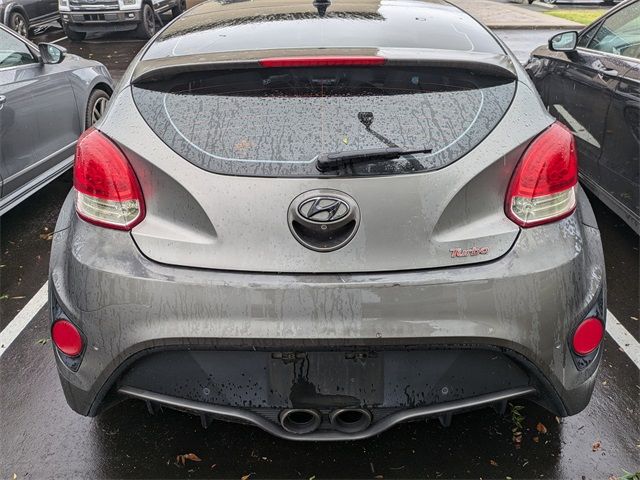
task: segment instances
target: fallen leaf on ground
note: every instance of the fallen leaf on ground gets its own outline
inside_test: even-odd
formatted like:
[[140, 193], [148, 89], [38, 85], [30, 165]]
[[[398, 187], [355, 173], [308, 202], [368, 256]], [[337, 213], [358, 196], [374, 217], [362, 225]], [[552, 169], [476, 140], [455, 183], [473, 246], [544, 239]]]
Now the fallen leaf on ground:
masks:
[[490, 460], [490, 464], [495, 467], [499, 466], [498, 465], [498, 464], [495, 460], [491, 459], [493, 460]]
[[38, 340], [37, 343], [41, 345], [45, 345], [48, 341], [48, 339], [44, 338], [42, 338]]
[[539, 441], [539, 437], [538, 436], [534, 436], [536, 437], [533, 437], [533, 441], [536, 443], [540, 442]]
[[601, 442], [599, 441], [595, 442], [594, 442], [592, 446], [592, 451], [595, 452], [599, 450], [600, 450], [601, 446]]
[[250, 478], [253, 474], [251, 473], [244, 475], [241, 477], [241, 480], [249, 480]]
[[521, 446], [523, 435], [522, 437], [522, 432], [518, 431], [514, 431], [512, 438], [512, 442], [513, 442], [516, 449], [519, 449]]
[[537, 426], [536, 424], [536, 429], [539, 433], [544, 434], [546, 434], [548, 430], [544, 424], [540, 422], [538, 422]]
[[188, 454], [177, 455], [176, 458], [176, 463], [181, 463], [179, 464], [185, 465], [186, 461], [188, 460], [196, 462], [198, 462], [202, 461], [196, 454], [192, 453], [186, 453]]

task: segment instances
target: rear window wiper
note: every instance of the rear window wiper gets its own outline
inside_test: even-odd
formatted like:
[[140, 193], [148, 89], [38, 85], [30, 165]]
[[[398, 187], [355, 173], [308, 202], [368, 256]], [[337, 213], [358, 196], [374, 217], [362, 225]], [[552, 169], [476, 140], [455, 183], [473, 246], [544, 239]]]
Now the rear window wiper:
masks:
[[338, 169], [348, 164], [364, 163], [396, 159], [405, 156], [417, 154], [427, 154], [432, 152], [432, 149], [427, 149], [407, 150], [397, 147], [391, 147], [387, 148], [366, 149], [360, 150], [329, 153], [319, 155], [316, 161], [316, 168], [322, 172]]

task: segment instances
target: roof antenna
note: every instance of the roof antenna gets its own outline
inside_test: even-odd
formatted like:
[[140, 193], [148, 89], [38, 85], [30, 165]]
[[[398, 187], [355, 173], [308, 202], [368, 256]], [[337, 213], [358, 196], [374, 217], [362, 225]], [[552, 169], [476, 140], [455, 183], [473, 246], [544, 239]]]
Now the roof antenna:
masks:
[[313, 0], [313, 4], [317, 9], [320, 17], [324, 17], [326, 13], [326, 11], [331, 4], [331, 0]]

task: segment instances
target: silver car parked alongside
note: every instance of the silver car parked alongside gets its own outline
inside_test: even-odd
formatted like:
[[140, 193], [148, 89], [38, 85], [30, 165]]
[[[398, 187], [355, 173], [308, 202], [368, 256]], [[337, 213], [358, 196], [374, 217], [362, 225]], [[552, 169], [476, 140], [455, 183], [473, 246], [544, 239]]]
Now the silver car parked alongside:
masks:
[[106, 115], [78, 141], [73, 188], [60, 214], [53, 243], [50, 268], [51, 333], [61, 382], [69, 405], [82, 415], [94, 415], [127, 397], [146, 401], [151, 411], [166, 406], [199, 414], [206, 426], [213, 417], [251, 423], [279, 437], [298, 440], [351, 440], [378, 434], [398, 422], [435, 417], [447, 425], [453, 413], [491, 405], [504, 409], [508, 400], [527, 397], [563, 417], [582, 411], [590, 400], [601, 355], [605, 321], [605, 275], [600, 236], [591, 207], [577, 180], [577, 158], [573, 135], [547, 113], [529, 77], [503, 43], [472, 18], [444, 1], [347, 0], [323, 1], [258, 0], [232, 3], [207, 2], [191, 9], [156, 35], [127, 70]]
[[72, 55], [67, 55], [64, 49], [52, 44], [40, 44], [39, 47], [0, 24], [0, 216], [71, 167], [78, 136], [101, 117], [114, 87], [110, 74], [102, 64]]

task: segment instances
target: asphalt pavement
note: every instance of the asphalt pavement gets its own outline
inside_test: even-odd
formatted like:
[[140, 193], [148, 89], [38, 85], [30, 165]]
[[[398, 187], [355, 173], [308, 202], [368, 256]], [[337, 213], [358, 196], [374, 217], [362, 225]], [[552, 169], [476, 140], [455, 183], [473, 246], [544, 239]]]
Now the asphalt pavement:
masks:
[[[287, 442], [270, 436], [257, 428], [218, 422], [203, 430], [197, 417], [169, 410], [150, 416], [142, 402], [126, 401], [97, 418], [78, 417], [65, 403], [56, 372], [48, 334], [47, 308], [41, 308], [14, 342], [2, 353], [0, 364], [0, 478], [248, 478], [426, 478], [571, 478], [600, 479], [640, 470], [640, 385], [638, 368], [618, 344], [607, 336], [604, 357], [593, 398], [587, 409], [575, 416], [560, 420], [530, 402], [521, 401], [524, 416], [522, 442], [513, 441], [514, 418], [509, 407], [505, 416], [488, 409], [455, 416], [452, 425], [445, 429], [436, 420], [399, 425], [372, 439], [357, 442], [320, 444]], [[51, 238], [60, 207], [72, 184], [69, 172], [2, 217], [0, 221], [0, 329], [4, 328], [46, 282]], [[596, 199], [592, 199], [604, 244], [609, 294], [609, 309], [629, 332], [638, 340], [639, 285], [638, 236]], [[70, 43], [59, 30], [50, 30], [35, 40], [57, 42], [75, 53], [104, 62], [117, 80], [144, 42], [120, 35], [91, 39], [81, 43]], [[502, 31], [498, 33], [523, 61], [535, 46], [545, 41], [553, 32]], [[178, 462], [176, 456], [193, 452], [201, 461]]]

